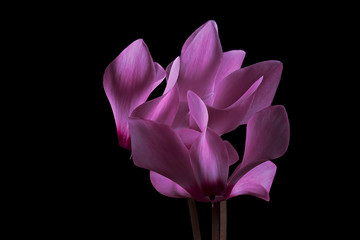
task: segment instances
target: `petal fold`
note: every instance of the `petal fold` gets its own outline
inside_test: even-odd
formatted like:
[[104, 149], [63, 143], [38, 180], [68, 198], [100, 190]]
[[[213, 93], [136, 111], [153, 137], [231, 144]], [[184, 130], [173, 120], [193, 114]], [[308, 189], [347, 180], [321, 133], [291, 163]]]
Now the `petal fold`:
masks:
[[248, 172], [241, 178], [239, 180], [233, 187], [228, 198], [234, 197], [240, 195], [251, 195], [269, 201], [269, 193], [276, 171], [276, 165], [270, 161], [266, 161], [252, 169]]
[[180, 198], [191, 197], [191, 195], [183, 188], [179, 185], [173, 181], [155, 172], [151, 171], [150, 172], [150, 179], [152, 184], [157, 191], [162, 194], [168, 197], [176, 198]]
[[195, 121], [200, 130], [204, 132], [207, 127], [208, 123], [208, 114], [207, 109], [205, 104], [200, 97], [193, 92], [192, 91], [188, 91], [187, 97], [189, 106], [190, 115]]

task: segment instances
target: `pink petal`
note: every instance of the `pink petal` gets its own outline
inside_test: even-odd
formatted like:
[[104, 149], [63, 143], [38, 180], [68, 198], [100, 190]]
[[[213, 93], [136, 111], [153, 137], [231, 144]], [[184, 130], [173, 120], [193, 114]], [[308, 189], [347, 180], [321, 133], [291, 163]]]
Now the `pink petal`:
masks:
[[139, 105], [145, 102], [154, 87], [154, 83], [160, 80], [162, 76], [160, 65], [154, 65], [152, 58], [146, 45], [142, 39], [140, 39], [135, 41], [122, 51], [116, 59], [108, 65], [104, 73], [103, 80], [104, 89], [111, 105], [115, 120], [118, 136], [120, 146], [130, 150], [130, 139], [128, 127], [128, 118], [131, 112]]
[[188, 47], [192, 42], [199, 32], [208, 24], [213, 24], [216, 30], [217, 33], [218, 31], [218, 30], [216, 22], [212, 20], [210, 20], [204, 24], [198, 28], [198, 29], [193, 32], [185, 42], [182, 48], [181, 53], [182, 54], [186, 51]]
[[174, 198], [178, 198], [191, 197], [191, 195], [183, 188], [179, 185], [173, 181], [155, 172], [151, 171], [150, 172], [150, 179], [152, 184], [157, 191], [162, 194], [166, 196]]
[[226, 146], [222, 139], [215, 133], [208, 129], [204, 132], [202, 132], [198, 139], [195, 141], [190, 150], [191, 161], [195, 176], [196, 179], [203, 192], [208, 196], [222, 195], [227, 183], [228, 171], [228, 155]]
[[208, 114], [207, 109], [205, 104], [200, 97], [193, 92], [192, 91], [188, 91], [187, 97], [189, 106], [190, 115], [195, 121], [200, 130], [204, 132], [207, 127], [208, 123]]
[[250, 87], [236, 102], [229, 107], [222, 109], [217, 108], [209, 106], [207, 106], [209, 117], [209, 121], [208, 126], [213, 130], [219, 135], [232, 131], [238, 127], [239, 125], [243, 124], [254, 95], [257, 89], [262, 83], [262, 77], [254, 83]]
[[176, 132], [179, 137], [180, 137], [182, 141], [189, 150], [193, 144], [198, 137], [199, 137], [200, 133], [200, 132], [190, 128], [178, 128], [180, 129], [175, 129]]
[[229, 159], [228, 164], [229, 166], [234, 164], [235, 163], [239, 160], [239, 156], [236, 150], [230, 142], [226, 141], [224, 141], [224, 143], [226, 147], [228, 153]]
[[229, 185], [233, 185], [250, 169], [268, 160], [269, 160], [281, 157], [287, 150], [289, 142], [290, 132], [288, 118], [285, 108], [282, 106], [278, 105], [266, 108], [259, 112], [253, 115], [253, 117], [248, 121], [246, 137], [245, 150], [243, 160], [239, 166], [235, 170], [229, 180]]
[[163, 81], [166, 75], [166, 73], [164, 69], [163, 69], [161, 65], [155, 62], [154, 64], [155, 70], [155, 77], [152, 88], [151, 92]]
[[180, 59], [178, 56], [169, 66], [167, 70], [168, 71], [167, 78], [167, 83], [166, 87], [164, 91], [164, 95], [165, 94], [171, 90], [177, 81], [179, 73], [180, 67]]
[[[223, 85], [227, 85], [227, 83], [223, 83], [223, 80], [229, 75], [236, 70], [240, 69], [241, 66], [245, 56], [245, 52], [241, 50], [234, 50], [232, 51], [224, 52], [223, 55], [220, 65], [215, 78], [215, 91], [221, 89]], [[218, 103], [213, 103], [215, 104], [210, 104], [213, 105], [217, 106], [220, 104]], [[221, 100], [221, 96], [220, 99], [218, 97], [217, 101]]]
[[181, 128], [189, 128], [190, 116], [188, 104], [187, 102], [180, 102], [177, 114], [176, 114], [172, 127], [176, 129]]
[[187, 41], [184, 46], [183, 51], [180, 57], [180, 70], [178, 80], [181, 101], [185, 101], [187, 97], [187, 91], [190, 90], [194, 92], [202, 98], [212, 92], [214, 85], [213, 85], [215, 76], [222, 57], [222, 49], [218, 35], [216, 23], [213, 21], [209, 21], [191, 37], [191, 41]]
[[171, 126], [173, 122], [178, 109], [179, 101], [179, 95], [177, 85], [171, 89], [171, 91], [164, 95], [147, 102], [146, 102], [138, 107], [133, 111], [131, 116], [134, 117], [150, 120], [166, 124]]
[[188, 150], [180, 138], [169, 126], [151, 121], [132, 118], [131, 117], [129, 122], [131, 137], [131, 146], [134, 163], [136, 166], [154, 171], [175, 182], [191, 194], [194, 198], [202, 196], [202, 194], [195, 179], [191, 164]]
[[242, 195], [252, 195], [263, 199], [269, 202], [269, 193], [276, 171], [276, 165], [270, 161], [266, 161], [252, 169], [239, 179], [233, 187], [227, 199], [235, 196]]

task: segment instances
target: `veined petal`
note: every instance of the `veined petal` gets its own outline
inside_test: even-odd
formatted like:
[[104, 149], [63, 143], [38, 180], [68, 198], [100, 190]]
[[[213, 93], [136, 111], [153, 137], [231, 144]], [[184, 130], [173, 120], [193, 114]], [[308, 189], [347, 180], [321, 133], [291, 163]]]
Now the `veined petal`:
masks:
[[173, 181], [155, 172], [151, 171], [150, 172], [150, 179], [152, 184], [157, 191], [162, 194], [169, 197], [176, 198], [180, 198], [191, 197], [191, 195], [183, 188], [179, 185]]
[[167, 83], [166, 87], [164, 91], [164, 95], [165, 94], [171, 90], [176, 83], [178, 78], [180, 67], [180, 59], [178, 56], [171, 64], [171, 65], [169, 64], [167, 71], [168, 72], [167, 77]]
[[187, 41], [184, 46], [180, 58], [180, 70], [178, 80], [180, 95], [180, 99], [185, 101], [187, 97], [187, 91], [190, 90], [194, 92], [202, 98], [213, 91], [215, 76], [222, 57], [222, 50], [217, 30], [216, 22], [212, 21], [208, 21], [201, 29], [191, 36], [191, 40]]
[[179, 102], [179, 95], [177, 86], [175, 86], [168, 93], [161, 96], [150, 101], [146, 102], [139, 106], [133, 111], [131, 116], [134, 117], [150, 120], [162, 123], [171, 126], [174, 120], [176, 114], [178, 110]]
[[[215, 92], [220, 92], [222, 89], [224, 85], [228, 85], [227, 81], [224, 84], [223, 80], [229, 75], [233, 72], [240, 69], [243, 62], [245, 56], [245, 52], [241, 50], [234, 50], [232, 51], [224, 52], [223, 55], [222, 59], [217, 72], [214, 83], [215, 85]], [[218, 97], [217, 101], [221, 100], [218, 95]], [[219, 105], [219, 103], [215, 103], [215, 106]], [[219, 95], [219, 93], [216, 94]], [[213, 105], [212, 102], [211, 105]]]
[[130, 150], [130, 139], [128, 125], [128, 118], [131, 112], [139, 105], [145, 102], [152, 90], [157, 77], [161, 78], [161, 71], [159, 66], [154, 64], [153, 60], [147, 47], [143, 40], [141, 39], [135, 41], [122, 51], [116, 59], [109, 64], [104, 73], [103, 80], [104, 89], [111, 105], [115, 120], [118, 136], [120, 146]]
[[279, 105], [275, 106], [271, 106], [253, 115], [247, 124], [245, 148], [243, 160], [239, 166], [235, 170], [229, 180], [229, 185], [233, 185], [248, 171], [263, 162], [281, 157], [286, 151], [288, 147], [290, 134], [288, 117], [285, 108], [282, 106]]
[[247, 114], [255, 93], [257, 89], [261, 84], [263, 79], [261, 78], [251, 85], [247, 90], [235, 103], [228, 107], [224, 109], [214, 108], [216, 107], [207, 106], [209, 117], [209, 127], [213, 130], [219, 135], [229, 132], [235, 129], [240, 125], [244, 123], [244, 120]]
[[199, 185], [204, 193], [208, 196], [212, 196], [221, 195], [225, 189], [227, 183], [228, 171], [228, 155], [226, 146], [222, 139], [215, 133], [209, 129], [205, 130], [207, 131], [202, 132], [198, 139], [195, 141], [190, 150], [191, 162], [194, 171], [195, 177]]
[[153, 83], [151, 92], [163, 81], [166, 75], [166, 72], [165, 71], [160, 64], [155, 62], [154, 64], [155, 70], [155, 76], [154, 81]]
[[250, 170], [243, 176], [238, 180], [232, 188], [230, 193], [227, 199], [233, 197], [240, 195], [252, 195], [263, 199], [269, 202], [269, 193], [276, 171], [276, 165], [270, 161], [266, 161]]
[[187, 96], [189, 107], [190, 116], [194, 119], [200, 130], [204, 132], [207, 127], [208, 123], [208, 114], [207, 109], [205, 104], [200, 97], [193, 92], [189, 90]]
[[202, 194], [196, 182], [190, 161], [189, 152], [188, 150], [180, 138], [169, 126], [151, 121], [138, 119], [134, 118], [130, 118], [129, 122], [131, 137], [131, 146], [134, 164], [139, 167], [151, 170], [175, 182], [183, 188], [195, 198], [201, 196]]

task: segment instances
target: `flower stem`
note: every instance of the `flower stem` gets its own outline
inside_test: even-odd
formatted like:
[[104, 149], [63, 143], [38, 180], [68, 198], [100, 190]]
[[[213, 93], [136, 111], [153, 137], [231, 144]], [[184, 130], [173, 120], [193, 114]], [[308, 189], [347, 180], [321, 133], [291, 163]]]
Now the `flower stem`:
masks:
[[192, 198], [188, 198], [188, 203], [190, 214], [192, 227], [193, 235], [194, 240], [201, 240], [201, 237], [199, 223], [198, 216], [196, 208], [195, 200]]
[[219, 240], [219, 202], [215, 202], [213, 203], [212, 204], [212, 240]]
[[227, 204], [226, 200], [221, 202], [220, 203], [220, 240], [226, 240], [227, 234]]

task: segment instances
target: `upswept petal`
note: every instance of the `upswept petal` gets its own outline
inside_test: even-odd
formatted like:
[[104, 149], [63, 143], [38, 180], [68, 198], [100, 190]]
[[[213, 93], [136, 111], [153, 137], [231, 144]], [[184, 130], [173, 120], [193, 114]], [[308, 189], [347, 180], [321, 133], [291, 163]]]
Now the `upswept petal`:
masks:
[[131, 116], [134, 117], [150, 120], [162, 123], [171, 126], [174, 120], [176, 114], [178, 110], [179, 102], [179, 95], [177, 86], [175, 85], [168, 93], [152, 100], [144, 103], [136, 108], [132, 113]]
[[155, 76], [151, 91], [152, 92], [164, 79], [166, 75], [166, 71], [164, 70], [160, 64], [155, 62], [154, 64], [155, 70]]
[[[240, 69], [243, 62], [245, 56], [245, 52], [241, 50], [235, 50], [231, 51], [225, 52], [224, 51], [222, 59], [217, 72], [214, 83], [215, 85], [215, 92], [218, 87], [221, 88], [224, 84], [226, 85], [227, 83], [223, 83], [223, 80], [229, 75], [233, 72]], [[213, 105], [212, 101], [210, 105]]]
[[171, 90], [176, 83], [178, 78], [180, 67], [180, 57], [178, 57], [170, 64], [169, 65], [166, 70], [167, 71], [167, 75], [166, 80], [167, 78], [167, 84], [163, 94], [165, 94]]
[[147, 47], [143, 40], [139, 39], [132, 43], [126, 48], [109, 64], [104, 73], [103, 80], [104, 89], [108, 98], [114, 115], [117, 131], [120, 146], [130, 150], [130, 138], [128, 126], [128, 118], [131, 112], [139, 105], [145, 102], [154, 87], [163, 76], [162, 72], [164, 71], [160, 66], [154, 63]]
[[183, 188], [195, 198], [199, 197], [203, 195], [198, 186], [192, 169], [188, 150], [180, 138], [169, 126], [159, 123], [147, 120], [138, 119], [134, 118], [130, 118], [129, 121], [130, 132], [132, 137], [131, 140], [131, 146], [134, 164], [139, 167], [151, 170], [175, 182]]
[[252, 116], [248, 122], [247, 126], [245, 148], [243, 160], [239, 166], [234, 171], [229, 180], [229, 185], [232, 186], [248, 171], [263, 162], [281, 157], [286, 151], [288, 147], [290, 135], [288, 116], [284, 107], [280, 105], [274, 105], [266, 108]]
[[218, 32], [218, 28], [216, 22], [212, 20], [209, 20], [192, 33], [185, 42], [182, 48], [181, 53], [182, 54], [186, 51], [188, 47], [200, 31], [208, 24], [213, 24], [213, 25], [215, 28], [216, 32]]
[[236, 150], [230, 142], [225, 140], [224, 142], [228, 153], [229, 159], [228, 164], [229, 166], [234, 164], [235, 163], [239, 160], [239, 156]]
[[227, 199], [233, 197], [240, 195], [252, 195], [263, 199], [269, 202], [269, 193], [276, 171], [276, 165], [270, 161], [266, 161], [250, 170], [244, 175], [240, 178], [232, 188], [230, 193]]
[[215, 133], [209, 129], [207, 130], [201, 133], [201, 134], [191, 147], [190, 150], [191, 162], [196, 180], [198, 181], [198, 185], [200, 186], [202, 191], [208, 196], [214, 196], [223, 194], [226, 187], [228, 175], [229, 168], [228, 167], [228, 155], [226, 146], [222, 139]]
[[151, 171], [150, 172], [150, 179], [152, 184], [157, 191], [162, 194], [169, 197], [176, 198], [180, 198], [191, 197], [191, 195], [183, 188], [179, 185], [173, 181], [155, 172]]
[[185, 101], [187, 97], [187, 91], [190, 90], [194, 92], [202, 98], [213, 91], [215, 76], [222, 57], [222, 50], [217, 30], [216, 22], [212, 21], [208, 21], [192, 38], [192, 40], [185, 43], [186, 46], [180, 57], [180, 70], [178, 80], [181, 101]]
[[207, 128], [208, 122], [208, 114], [207, 109], [205, 104], [200, 97], [193, 92], [192, 91], [188, 91], [187, 97], [189, 108], [190, 115], [195, 121], [197, 125], [202, 132]]
[[254, 95], [258, 87], [261, 85], [263, 78], [261, 77], [254, 83], [250, 87], [235, 103], [228, 107], [224, 109], [214, 108], [216, 107], [207, 106], [209, 117], [209, 128], [215, 131], [219, 135], [223, 135], [221, 134], [227, 133], [235, 129], [244, 122], [243, 120], [247, 114], [248, 110], [250, 106]]

